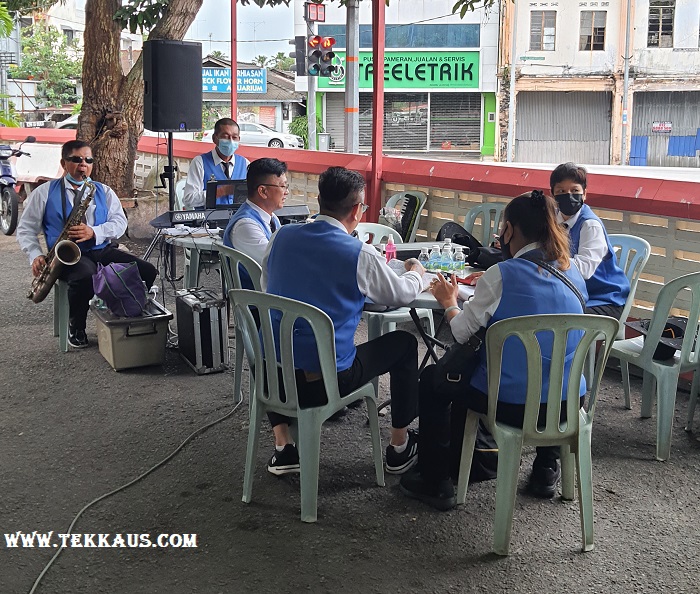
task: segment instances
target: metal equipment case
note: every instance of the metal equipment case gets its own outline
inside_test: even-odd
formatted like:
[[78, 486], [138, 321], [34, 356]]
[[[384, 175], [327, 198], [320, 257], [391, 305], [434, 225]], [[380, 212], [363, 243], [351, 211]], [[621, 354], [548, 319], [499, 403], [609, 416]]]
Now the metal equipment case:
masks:
[[178, 332], [178, 345], [181, 356], [198, 375], [223, 371], [228, 368], [228, 329], [226, 301], [211, 290], [197, 288], [177, 291], [176, 309]]
[[145, 316], [125, 318], [114, 316], [105, 308], [90, 306], [97, 321], [97, 331], [99, 351], [115, 371], [131, 368], [153, 365], [162, 365], [164, 362], [169, 320], [173, 319], [173, 314], [153, 300], [149, 300], [145, 306]]

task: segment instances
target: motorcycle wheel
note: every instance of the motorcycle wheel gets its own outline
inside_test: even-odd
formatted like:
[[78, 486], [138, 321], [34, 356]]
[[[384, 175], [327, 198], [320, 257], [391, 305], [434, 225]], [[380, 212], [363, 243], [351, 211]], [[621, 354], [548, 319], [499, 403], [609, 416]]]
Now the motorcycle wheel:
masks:
[[12, 235], [16, 229], [18, 218], [19, 197], [15, 190], [8, 186], [2, 189], [0, 216], [0, 228], [5, 235]]

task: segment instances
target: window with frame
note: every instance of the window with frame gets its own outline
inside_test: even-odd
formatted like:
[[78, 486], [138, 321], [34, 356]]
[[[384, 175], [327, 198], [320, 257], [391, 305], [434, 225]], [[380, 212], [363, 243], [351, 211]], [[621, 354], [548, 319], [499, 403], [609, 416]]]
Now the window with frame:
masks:
[[532, 51], [555, 51], [556, 21], [556, 11], [531, 11], [530, 32], [530, 45], [529, 49]]
[[647, 47], [652, 48], [673, 48], [673, 32], [676, 0], [650, 0], [648, 26]]
[[582, 11], [580, 19], [580, 36], [579, 51], [603, 51], [605, 48], [605, 36], [607, 11]]

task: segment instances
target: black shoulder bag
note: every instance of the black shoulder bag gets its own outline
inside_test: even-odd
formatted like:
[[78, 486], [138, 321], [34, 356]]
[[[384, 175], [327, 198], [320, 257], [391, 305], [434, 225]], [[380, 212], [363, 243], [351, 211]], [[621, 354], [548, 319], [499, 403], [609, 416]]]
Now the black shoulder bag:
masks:
[[[478, 354], [484, 342], [487, 329], [482, 327], [464, 343], [454, 343], [447, 348], [444, 354], [435, 364], [434, 377], [434, 389], [439, 391], [452, 390], [459, 387], [462, 382], [471, 380], [471, 377], [479, 362]], [[582, 294], [569, 278], [556, 268], [547, 262], [533, 255], [525, 254], [519, 258], [535, 263], [558, 278], [571, 289], [580, 301], [583, 311], [585, 311], [585, 300]]]

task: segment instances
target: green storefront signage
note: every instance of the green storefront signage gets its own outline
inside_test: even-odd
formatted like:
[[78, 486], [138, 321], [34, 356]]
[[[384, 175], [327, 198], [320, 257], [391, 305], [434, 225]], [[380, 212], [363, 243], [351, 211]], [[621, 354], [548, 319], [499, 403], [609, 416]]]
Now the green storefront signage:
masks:
[[[414, 52], [389, 50], [385, 52], [384, 72], [385, 88], [406, 90], [457, 89], [479, 89], [479, 51], [418, 51]], [[330, 77], [318, 77], [318, 89], [343, 89], [345, 85], [345, 52], [337, 51], [334, 63], [337, 67], [336, 72]], [[360, 52], [359, 63], [359, 89], [372, 89], [374, 67], [372, 52]]]

